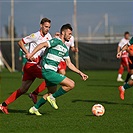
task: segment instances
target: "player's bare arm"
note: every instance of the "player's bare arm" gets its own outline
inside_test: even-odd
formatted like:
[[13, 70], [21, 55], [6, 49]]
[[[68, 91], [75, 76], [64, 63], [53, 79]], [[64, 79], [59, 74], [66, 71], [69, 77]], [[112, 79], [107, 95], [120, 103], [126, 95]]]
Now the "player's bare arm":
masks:
[[22, 40], [21, 39], [18, 43], [19, 47], [22, 49], [25, 54], [29, 53], [28, 52], [28, 50], [26, 49]]
[[117, 58], [121, 58], [122, 52], [128, 49], [128, 44], [125, 44], [121, 50], [117, 53]]
[[72, 48], [71, 46], [71, 51], [75, 52], [79, 52], [78, 48], [77, 48], [73, 46]]
[[68, 67], [73, 71], [77, 73], [81, 76], [83, 80], [87, 80], [88, 78], [88, 76], [87, 75], [83, 73], [73, 65], [70, 59], [71, 58], [68, 58], [65, 60]]
[[46, 42], [42, 43], [41, 43], [37, 46], [35, 48], [32, 52], [33, 53], [27, 53], [26, 56], [27, 59], [31, 59], [33, 55], [43, 48], [44, 47], [48, 47], [48, 43]]

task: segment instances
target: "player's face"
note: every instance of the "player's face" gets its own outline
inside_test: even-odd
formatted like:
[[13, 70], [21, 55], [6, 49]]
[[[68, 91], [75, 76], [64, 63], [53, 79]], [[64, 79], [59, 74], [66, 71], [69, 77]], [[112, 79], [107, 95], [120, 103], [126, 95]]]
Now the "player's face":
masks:
[[125, 37], [127, 40], [129, 39], [130, 35], [128, 34], [126, 34]]
[[72, 35], [72, 31], [69, 29], [68, 29], [64, 31], [64, 40], [68, 42], [70, 39]]
[[48, 22], [44, 22], [46, 23], [40, 25], [41, 27], [41, 28], [43, 35], [46, 35], [48, 33], [51, 26], [52, 25]]

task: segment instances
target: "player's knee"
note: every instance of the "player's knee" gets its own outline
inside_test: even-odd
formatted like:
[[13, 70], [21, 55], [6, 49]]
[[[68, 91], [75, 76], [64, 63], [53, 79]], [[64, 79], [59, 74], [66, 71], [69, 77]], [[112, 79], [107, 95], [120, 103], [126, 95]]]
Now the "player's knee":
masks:
[[68, 85], [70, 85], [70, 89], [73, 89], [75, 86], [75, 82], [74, 81], [70, 81], [72, 82]]

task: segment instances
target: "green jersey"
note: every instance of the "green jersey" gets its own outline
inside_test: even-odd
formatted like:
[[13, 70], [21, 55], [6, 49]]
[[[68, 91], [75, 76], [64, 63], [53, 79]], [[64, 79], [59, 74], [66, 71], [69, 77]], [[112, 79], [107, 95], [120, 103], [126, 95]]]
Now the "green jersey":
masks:
[[130, 46], [131, 45], [133, 44], [133, 37], [132, 37], [129, 42]]
[[44, 69], [53, 70], [53, 71], [57, 71], [58, 67], [58, 64], [64, 59], [65, 59], [69, 58], [69, 54], [67, 46], [61, 41], [62, 40], [58, 38], [54, 38], [52, 39], [48, 41], [47, 40], [48, 46], [48, 50], [45, 56], [43, 57], [42, 62], [42, 67], [44, 67]]
[[[19, 53], [19, 57], [26, 58], [25, 55], [25, 54], [21, 48], [20, 47]], [[25, 48], [29, 51], [29, 44], [24, 44]]]

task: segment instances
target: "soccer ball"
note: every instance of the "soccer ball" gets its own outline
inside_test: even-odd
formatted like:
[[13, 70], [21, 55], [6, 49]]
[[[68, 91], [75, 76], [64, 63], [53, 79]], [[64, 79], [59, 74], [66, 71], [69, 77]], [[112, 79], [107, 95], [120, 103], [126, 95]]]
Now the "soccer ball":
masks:
[[104, 106], [103, 106], [100, 104], [95, 104], [92, 108], [92, 113], [96, 116], [101, 116], [105, 113], [105, 109]]

